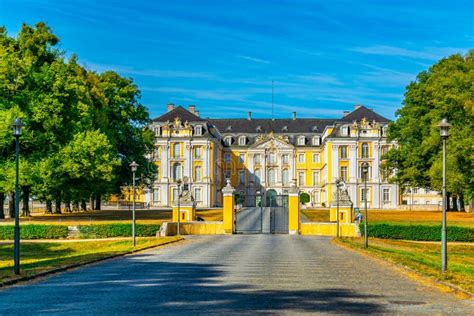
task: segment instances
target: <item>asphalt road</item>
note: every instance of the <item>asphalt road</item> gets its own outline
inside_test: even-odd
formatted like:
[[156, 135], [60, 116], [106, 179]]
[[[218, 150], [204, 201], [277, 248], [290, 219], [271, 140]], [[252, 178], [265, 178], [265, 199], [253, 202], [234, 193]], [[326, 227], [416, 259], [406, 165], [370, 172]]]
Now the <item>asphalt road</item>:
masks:
[[107, 261], [49, 277], [38, 281], [0, 290], [0, 314], [7, 314], [92, 314], [96, 315], [158, 313], [174, 314], [243, 313], [375, 313], [432, 314], [448, 313], [468, 315], [473, 313], [474, 307], [472, 301], [461, 300], [434, 288], [422, 285], [375, 261], [331, 244], [329, 239], [320, 237], [277, 235], [258, 235], [210, 236], [193, 237], [182, 243], [138, 254]]

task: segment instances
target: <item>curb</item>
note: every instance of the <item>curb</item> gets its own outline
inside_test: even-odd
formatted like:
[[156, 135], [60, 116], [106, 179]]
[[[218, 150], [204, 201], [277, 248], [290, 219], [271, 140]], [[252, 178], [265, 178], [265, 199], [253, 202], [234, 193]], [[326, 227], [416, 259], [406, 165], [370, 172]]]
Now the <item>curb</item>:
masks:
[[[380, 261], [388, 264], [406, 274], [410, 277], [410, 274], [416, 275], [416, 276], [424, 281], [432, 283], [431, 285], [440, 288], [444, 287], [449, 289], [456, 295], [461, 295], [470, 300], [474, 299], [474, 294], [467, 291], [457, 286], [437, 279], [423, 274], [411, 268], [404, 266], [404, 265], [387, 260], [360, 249], [350, 247], [336, 240], [334, 237], [331, 243], [332, 243], [344, 249], [360, 254], [369, 258], [375, 261]], [[419, 282], [419, 280], [414, 280]]]
[[132, 250], [124, 253], [111, 255], [106, 257], [100, 258], [85, 262], [67, 265], [67, 266], [57, 268], [50, 270], [45, 271], [32, 275], [20, 277], [0, 282], [0, 289], [5, 287], [19, 283], [34, 280], [46, 276], [62, 272], [83, 266], [100, 262], [124, 256], [148, 250], [154, 248], [156, 248], [175, 243], [185, 240], [185, 238], [175, 240], [166, 242], [162, 244], [150, 246], [136, 250]]

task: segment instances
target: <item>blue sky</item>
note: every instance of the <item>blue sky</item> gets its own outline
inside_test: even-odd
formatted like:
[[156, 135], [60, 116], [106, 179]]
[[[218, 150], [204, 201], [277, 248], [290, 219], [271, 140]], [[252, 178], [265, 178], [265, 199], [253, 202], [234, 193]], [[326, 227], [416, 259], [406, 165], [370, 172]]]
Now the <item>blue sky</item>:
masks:
[[60, 0], [42, 1], [0, 0], [0, 24], [6, 26], [9, 34], [16, 35], [22, 22], [33, 24], [39, 21], [45, 21], [61, 39], [60, 48], [68, 52], [78, 54], [80, 62], [90, 69], [99, 71], [114, 70], [125, 76], [133, 78], [142, 92], [142, 103], [148, 107], [153, 118], [166, 111], [166, 104], [170, 102], [181, 105], [195, 104], [203, 117], [245, 117], [247, 111], [252, 111], [254, 117], [272, 117], [272, 81], [274, 81], [274, 117], [290, 117], [293, 110], [300, 117], [340, 117], [343, 110], [351, 110], [356, 103], [366, 105], [392, 120], [401, 104], [405, 87], [418, 73], [445, 56], [455, 53], [464, 53], [474, 45], [474, 1], [352, 1], [162, 1]]

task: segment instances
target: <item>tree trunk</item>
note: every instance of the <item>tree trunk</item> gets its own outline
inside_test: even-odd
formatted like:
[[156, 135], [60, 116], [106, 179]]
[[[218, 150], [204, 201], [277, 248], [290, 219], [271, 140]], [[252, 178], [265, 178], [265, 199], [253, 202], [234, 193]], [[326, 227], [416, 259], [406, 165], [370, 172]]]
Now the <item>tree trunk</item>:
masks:
[[9, 212], [10, 218], [15, 218], [15, 193], [12, 191], [8, 193], [9, 201]]
[[462, 194], [459, 198], [460, 210], [461, 212], [465, 212], [466, 210], [465, 211], [464, 197]]
[[71, 202], [69, 198], [66, 198], [65, 203], [65, 212], [67, 213], [71, 213]]
[[87, 206], [86, 201], [87, 200], [83, 199], [81, 201], [81, 210], [83, 211], [87, 211]]
[[457, 196], [453, 195], [452, 198], [453, 208], [452, 210], [457, 212], [458, 210], [457, 200]]
[[72, 211], [74, 212], [78, 212], [79, 210], [79, 202], [78, 200], [74, 200], [73, 202]]
[[30, 192], [30, 187], [28, 186], [22, 186], [22, 193], [23, 191], [22, 200], [22, 216], [30, 216], [29, 202]]
[[52, 201], [50, 200], [46, 200], [46, 212], [47, 214], [51, 214], [53, 213], [52, 206]]
[[90, 208], [91, 210], [95, 210], [94, 200], [94, 196], [92, 195], [91, 195], [90, 199], [89, 203], [90, 201]]
[[96, 194], [95, 205], [95, 209], [97, 210], [101, 210], [101, 196], [99, 193], [97, 196]]
[[55, 202], [55, 208], [54, 213], [57, 214], [61, 214], [61, 199], [59, 198], [57, 198]]
[[446, 195], [446, 211], [449, 211], [447, 212], [451, 211], [450, 200], [451, 194], [447, 192]]
[[4, 219], [5, 218], [4, 207], [5, 198], [5, 194], [4, 192], [0, 192], [0, 219]]

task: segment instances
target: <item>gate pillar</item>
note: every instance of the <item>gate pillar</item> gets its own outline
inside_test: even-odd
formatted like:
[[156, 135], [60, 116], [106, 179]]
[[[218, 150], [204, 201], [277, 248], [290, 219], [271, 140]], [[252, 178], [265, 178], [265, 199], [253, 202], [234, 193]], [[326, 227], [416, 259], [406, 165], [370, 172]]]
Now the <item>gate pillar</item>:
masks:
[[290, 191], [288, 195], [288, 225], [289, 234], [299, 234], [299, 195], [298, 190], [296, 186], [294, 186]]
[[229, 178], [226, 185], [222, 190], [223, 196], [223, 224], [225, 233], [230, 234], [234, 233], [234, 193], [235, 189], [231, 186]]

